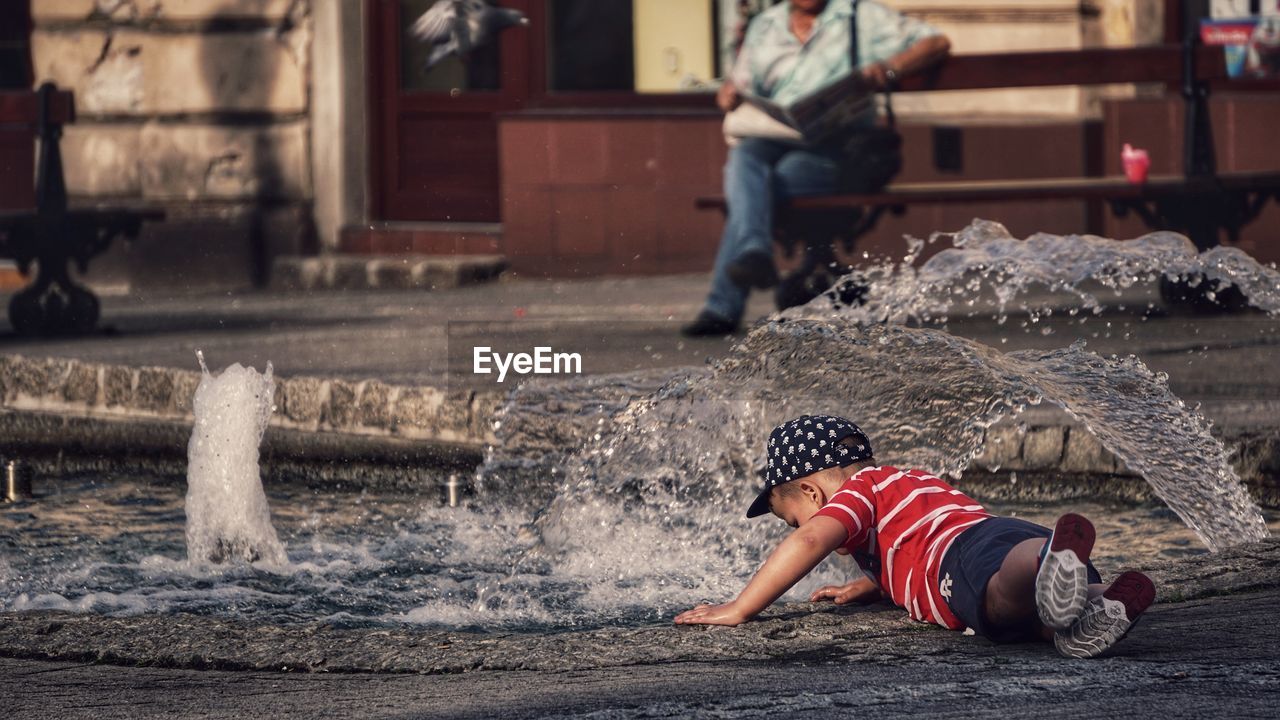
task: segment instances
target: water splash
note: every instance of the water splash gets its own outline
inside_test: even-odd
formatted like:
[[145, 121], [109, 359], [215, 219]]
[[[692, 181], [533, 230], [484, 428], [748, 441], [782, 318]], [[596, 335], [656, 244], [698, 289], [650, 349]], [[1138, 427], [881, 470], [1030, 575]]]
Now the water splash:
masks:
[[[787, 311], [785, 317], [820, 317], [835, 312], [858, 324], [944, 321], [957, 309], [972, 308], [983, 289], [994, 293], [997, 312], [1002, 317], [1012, 308], [1033, 312], [1038, 309], [1024, 300], [1032, 288], [1040, 287], [1076, 295], [1083, 310], [1099, 312], [1103, 302], [1086, 287], [1091, 282], [1116, 290], [1162, 279], [1194, 285], [1206, 281], [1216, 288], [1235, 286], [1252, 306], [1274, 315], [1280, 314], [1280, 271], [1261, 264], [1238, 248], [1221, 246], [1200, 253], [1186, 237], [1172, 232], [1157, 232], [1122, 241], [1087, 235], [1058, 235], [1038, 233], [1019, 241], [997, 222], [978, 220], [957, 233], [933, 233], [930, 243], [949, 239], [953, 247], [942, 250], [917, 268], [911, 264], [924, 244], [916, 239], [902, 263], [886, 263], [850, 273], [833, 291], [807, 305]], [[862, 305], [842, 304], [839, 289], [845, 282], [869, 287]]]
[[667, 368], [631, 374], [586, 376], [541, 382], [527, 382], [518, 386], [495, 415], [492, 426], [497, 443], [486, 452], [484, 463], [476, 474], [478, 493], [483, 496], [501, 497], [509, 493], [518, 493], [529, 505], [540, 506], [550, 502], [565, 479], [564, 470], [588, 440], [598, 441], [613, 431], [615, 421], [636, 399], [649, 396], [663, 387], [673, 374]]
[[271, 412], [274, 388], [273, 369], [269, 362], [264, 375], [235, 363], [216, 376], [210, 373], [201, 352], [197, 352], [203, 375], [193, 399], [195, 422], [189, 443], [186, 504], [188, 560], [193, 563], [240, 561], [282, 564], [288, 560], [283, 546], [276, 535], [260, 476], [259, 447]]
[[[938, 330], [891, 326], [864, 328], [837, 321], [774, 321], [752, 332], [736, 350], [714, 368], [673, 375], [662, 389], [613, 418], [599, 439], [585, 437], [585, 449], [561, 470], [567, 479], [533, 525], [540, 540], [517, 563], [518, 572], [596, 578], [592, 585], [600, 595], [629, 592], [659, 604], [695, 591], [709, 598], [731, 596], [781, 534], [779, 524], [742, 517], [760, 483], [764, 438], [775, 423], [803, 412], [840, 414], [854, 418], [870, 434], [878, 461], [958, 476], [981, 451], [987, 426], [1046, 400], [1064, 408], [1150, 483], [1162, 499], [1212, 550], [1268, 536], [1266, 525], [1202, 418], [1187, 411], [1161, 380], [1135, 359], [1107, 359], [1084, 349], [1082, 342], [1062, 350], [1002, 353]], [[840, 581], [846, 568], [831, 563], [809, 578], [800, 593], [818, 583]]]
[[[1019, 241], [998, 224], [979, 220], [954, 237], [957, 247], [940, 252], [917, 270], [909, 262], [923, 247], [918, 241], [902, 266], [883, 266], [850, 278], [870, 285], [865, 305], [841, 306], [833, 294], [779, 315], [752, 333], [714, 368], [672, 372], [660, 390], [617, 411], [618, 403], [596, 406], [590, 429], [572, 423], [592, 401], [581, 382], [543, 384], [514, 393], [502, 421], [508, 437], [555, 436], [560, 453], [540, 455], [534, 467], [543, 478], [565, 478], [553, 492], [545, 480], [540, 495], [555, 498], [535, 524], [542, 542], [525, 555], [527, 562], [576, 567], [581, 561], [624, 579], [628, 573], [625, 552], [613, 558], [599, 548], [634, 547], [662, 538], [672, 553], [657, 562], [676, 577], [682, 576], [680, 551], [718, 537], [763, 542], [761, 534], [735, 520], [755, 492], [763, 459], [761, 439], [776, 422], [804, 412], [850, 415], [870, 433], [880, 461], [957, 477], [981, 451], [988, 426], [1046, 400], [1064, 409], [1151, 486], [1212, 550], [1267, 536], [1266, 526], [1205, 418], [1187, 407], [1136, 357], [1104, 359], [1078, 342], [1062, 350], [1007, 353], [939, 331], [905, 327], [904, 322], [942, 319], [985, 288], [994, 292], [1001, 316], [1036, 285], [1075, 294], [1084, 308], [1101, 309], [1087, 283], [1118, 289], [1156, 280], [1204, 277], [1215, 283], [1236, 285], [1255, 307], [1280, 313], [1280, 274], [1231, 247], [1198, 253], [1183, 236], [1158, 232], [1126, 243], [1089, 236], [1036, 235]], [[510, 469], [527, 442], [496, 448], [479, 474], [482, 482], [499, 468]], [[712, 541], [711, 551], [726, 558], [753, 556]], [[630, 378], [592, 381], [626, 389]], [[583, 448], [576, 454], [562, 452], [566, 446]]]
[[[293, 559], [288, 566], [188, 563], [168, 558], [182, 552], [177, 499], [168, 504], [173, 517], [156, 520], [151, 490], [125, 504], [151, 531], [118, 519], [112, 537], [49, 557], [52, 540], [0, 572], [0, 608], [60, 608], [92, 612], [192, 612], [292, 622], [311, 617], [352, 624], [399, 622], [501, 630], [662, 621], [696, 601], [731, 598], [787, 530], [781, 522], [742, 517], [758, 486], [764, 436], [774, 422], [802, 411], [853, 416], [871, 435], [879, 460], [956, 476], [978, 455], [988, 426], [1040, 402], [1060, 405], [1151, 484], [1211, 549], [1263, 536], [1267, 532], [1204, 418], [1182, 406], [1163, 379], [1134, 358], [1103, 358], [1078, 343], [1062, 349], [1006, 353], [936, 330], [904, 325], [961, 308], [984, 286], [995, 291], [1001, 312], [1025, 302], [1031, 286], [1043, 284], [1074, 292], [1089, 306], [1087, 279], [1118, 288], [1164, 276], [1163, 264], [1220, 278], [1228, 276], [1258, 305], [1276, 312], [1277, 273], [1231, 251], [1196, 254], [1178, 237], [1123, 244], [1096, 238], [1033, 236], [1023, 247], [992, 223], [960, 233], [961, 254], [934, 257], [918, 271], [899, 267], [875, 282], [867, 308], [833, 308], [827, 299], [773, 318], [713, 367], [524, 385], [513, 394], [495, 429], [500, 441], [481, 470], [478, 505], [457, 509], [423, 508], [423, 498], [401, 498], [398, 511], [388, 496], [313, 495], [296, 487], [276, 511]], [[1164, 509], [1117, 510], [1097, 506], [1082, 510], [1119, 533], [1097, 550], [1104, 573], [1174, 550], [1201, 552], [1184, 527], [1171, 528]], [[254, 458], [269, 406], [269, 370], [239, 413]], [[818, 583], [844, 581], [858, 572], [847, 559], [832, 557], [791, 593], [797, 599]], [[31, 523], [14, 514], [0, 537], [32, 537]], [[114, 506], [83, 522], [97, 533], [123, 510]], [[63, 498], [68, 516], [104, 494]], [[46, 536], [61, 539], [69, 524], [51, 513]], [[264, 499], [253, 514], [271, 524]], [[1056, 509], [1032, 517], [1050, 523]], [[211, 501], [211, 515], [226, 509]]]

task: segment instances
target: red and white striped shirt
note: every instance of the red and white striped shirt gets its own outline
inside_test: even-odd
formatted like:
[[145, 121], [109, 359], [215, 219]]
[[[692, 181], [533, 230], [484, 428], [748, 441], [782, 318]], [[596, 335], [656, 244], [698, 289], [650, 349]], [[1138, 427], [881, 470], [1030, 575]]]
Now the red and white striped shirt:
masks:
[[951, 612], [939, 588], [938, 575], [942, 559], [956, 537], [964, 530], [991, 516], [981, 505], [938, 478], [916, 469], [902, 471], [888, 465], [861, 470], [846, 481], [817, 514], [835, 519], [844, 525], [849, 535], [843, 547], [853, 555], [865, 572], [878, 582], [896, 604], [906, 609], [913, 619], [935, 623], [951, 629], [963, 629], [964, 625]]

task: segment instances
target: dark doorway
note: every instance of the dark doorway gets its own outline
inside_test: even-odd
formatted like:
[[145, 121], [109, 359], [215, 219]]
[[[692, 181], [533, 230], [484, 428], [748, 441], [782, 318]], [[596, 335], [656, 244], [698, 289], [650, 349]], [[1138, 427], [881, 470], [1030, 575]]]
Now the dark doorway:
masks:
[[[500, 34], [498, 42], [474, 51], [465, 59], [451, 55], [427, 70], [426, 64], [430, 49], [414, 37], [409, 28], [437, 0], [368, 0], [372, 124], [373, 190], [376, 217], [387, 220], [498, 222], [500, 213], [498, 147], [496, 113], [522, 108], [529, 90], [528, 28], [517, 27]], [[504, 0], [496, 4], [528, 12], [529, 0]]]

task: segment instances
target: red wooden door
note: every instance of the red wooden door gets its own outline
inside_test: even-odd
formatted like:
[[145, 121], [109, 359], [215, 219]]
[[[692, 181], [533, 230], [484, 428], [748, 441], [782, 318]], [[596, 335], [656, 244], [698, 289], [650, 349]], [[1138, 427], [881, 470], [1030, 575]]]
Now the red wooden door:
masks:
[[[495, 43], [472, 52], [466, 60], [452, 56], [426, 71], [427, 47], [408, 32], [414, 23], [436, 0], [366, 0], [369, 20], [372, 181], [373, 210], [377, 219], [413, 221], [496, 222], [500, 219], [499, 159], [496, 113], [522, 108], [529, 94], [529, 27], [516, 27], [503, 32]], [[503, 0], [497, 4], [529, 12], [530, 0]]]

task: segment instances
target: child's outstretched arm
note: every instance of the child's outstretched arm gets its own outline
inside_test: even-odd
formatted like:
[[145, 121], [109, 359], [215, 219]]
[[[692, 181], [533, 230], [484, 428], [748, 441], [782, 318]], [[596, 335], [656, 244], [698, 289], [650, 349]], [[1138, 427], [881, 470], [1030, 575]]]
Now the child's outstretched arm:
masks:
[[769, 606], [815, 567], [820, 561], [846, 541], [847, 531], [843, 524], [834, 519], [819, 515], [812, 518], [792, 533], [778, 546], [735, 600], [719, 605], [700, 605], [675, 617], [676, 624], [704, 624], [737, 625], [750, 619]]

